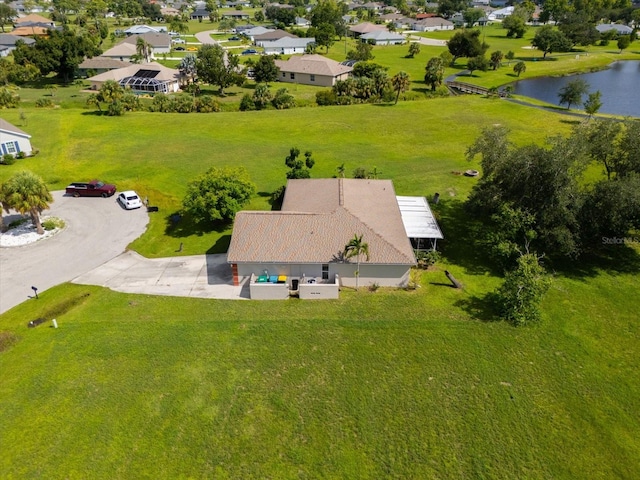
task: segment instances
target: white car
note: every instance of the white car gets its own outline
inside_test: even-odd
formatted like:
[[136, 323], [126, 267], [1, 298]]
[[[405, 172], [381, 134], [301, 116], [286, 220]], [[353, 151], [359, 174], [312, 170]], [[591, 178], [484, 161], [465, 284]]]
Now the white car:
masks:
[[186, 44], [186, 41], [183, 39], [179, 38], [175, 38], [171, 41], [175, 44]]
[[139, 208], [143, 206], [143, 204], [140, 198], [135, 191], [124, 191], [118, 195], [117, 200], [125, 209], [129, 210]]

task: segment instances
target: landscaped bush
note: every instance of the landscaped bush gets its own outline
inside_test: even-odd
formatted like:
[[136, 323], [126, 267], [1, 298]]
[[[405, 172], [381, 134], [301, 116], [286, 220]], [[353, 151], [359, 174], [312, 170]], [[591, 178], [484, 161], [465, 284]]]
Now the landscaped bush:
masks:
[[150, 108], [149, 106], [150, 111], [155, 112], [168, 112], [170, 102], [170, 98], [166, 94], [162, 93], [159, 93], [154, 96]]
[[7, 87], [0, 87], [0, 108], [16, 108], [20, 102], [20, 98], [18, 94], [13, 90]]
[[294, 97], [288, 93], [287, 88], [283, 88], [278, 90], [272, 101], [273, 106], [277, 109], [286, 109], [293, 108], [296, 106]]
[[249, 111], [257, 109], [253, 100], [249, 94], [245, 94], [242, 99], [240, 103], [240, 107], [239, 107], [241, 111]]
[[441, 258], [441, 254], [435, 250], [430, 250], [428, 251], [416, 251], [416, 257], [419, 267], [423, 268], [427, 268], [433, 265], [438, 262]]
[[12, 229], [17, 227], [31, 220], [30, 219], [25, 217], [23, 217], [12, 221], [8, 226], [8, 229]]
[[122, 102], [118, 100], [114, 101], [108, 105], [108, 112], [107, 112], [109, 116], [120, 116], [124, 115], [125, 111], [125, 110], [124, 106]]
[[337, 103], [337, 99], [335, 93], [331, 90], [324, 90], [316, 93], [316, 102], [319, 106], [323, 106], [336, 105]]
[[55, 105], [52, 99], [48, 98], [40, 98], [36, 100], [35, 105], [38, 108], [53, 108]]
[[16, 159], [22, 159], [26, 158], [27, 155], [26, 154], [24, 151], [17, 152]]
[[136, 111], [140, 110], [142, 105], [140, 98], [136, 95], [132, 93], [127, 93], [123, 96], [122, 101], [123, 107], [125, 111]]
[[2, 157], [2, 164], [7, 165], [12, 165], [16, 162], [16, 158], [11, 154], [4, 154]]
[[64, 228], [65, 224], [63, 220], [59, 218], [54, 217], [44, 220], [42, 223], [44, 230], [49, 231], [57, 229]]
[[196, 108], [198, 112], [203, 113], [220, 112], [220, 106], [218, 102], [212, 97], [208, 95], [196, 98]]
[[171, 111], [178, 113], [189, 113], [195, 110], [195, 104], [194, 100], [192, 96], [188, 94], [180, 94], [171, 98]]

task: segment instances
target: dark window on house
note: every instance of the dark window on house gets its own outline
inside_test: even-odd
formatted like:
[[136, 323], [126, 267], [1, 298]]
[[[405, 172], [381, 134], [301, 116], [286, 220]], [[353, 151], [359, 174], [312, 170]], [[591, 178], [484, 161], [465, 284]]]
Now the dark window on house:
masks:
[[315, 76], [316, 75], [312, 74], [310, 76], [310, 81], [315, 82]]
[[286, 73], [284, 72], [282, 72], [282, 77], [285, 78], [286, 77]]
[[291, 79], [295, 79], [295, 73], [291, 73], [290, 76]]
[[322, 279], [324, 280], [328, 280], [329, 278], [329, 264], [322, 264]]

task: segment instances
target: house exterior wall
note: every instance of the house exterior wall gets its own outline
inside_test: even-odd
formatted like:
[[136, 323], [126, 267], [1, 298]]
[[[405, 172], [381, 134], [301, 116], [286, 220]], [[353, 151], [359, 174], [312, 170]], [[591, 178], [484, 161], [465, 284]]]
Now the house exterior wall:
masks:
[[286, 55], [293, 54], [304, 54], [307, 48], [302, 46], [292, 47], [278, 47], [270, 46], [268, 41], [257, 42], [264, 48], [264, 53], [269, 55], [282, 54]]
[[9, 154], [16, 156], [18, 152], [23, 152], [28, 156], [32, 154], [32, 147], [29, 139], [25, 137], [2, 131], [0, 134], [0, 155]]
[[427, 32], [434, 31], [439, 31], [454, 30], [454, 25], [446, 25], [426, 26], [417, 24], [413, 24], [413, 29], [417, 31]]
[[[380, 286], [389, 287], [405, 287], [409, 279], [410, 265], [381, 265], [361, 264], [358, 282], [360, 287], [371, 285], [375, 283]], [[346, 264], [333, 264], [335, 273], [339, 275], [342, 286], [355, 287], [356, 285], [355, 271], [357, 270], [357, 265], [355, 262]]]
[[339, 80], [345, 80], [350, 75], [347, 73], [334, 77], [322, 75], [315, 75], [313, 82], [311, 79], [312, 75], [304, 73], [293, 73], [294, 78], [291, 78], [292, 72], [281, 71], [278, 80], [285, 83], [294, 83], [327, 87], [331, 87]]
[[[253, 275], [262, 275], [266, 269], [269, 275], [287, 275], [287, 284], [291, 285], [291, 278], [314, 278], [319, 279], [317, 283], [322, 284], [322, 264], [238, 264], [238, 277], [240, 281]], [[404, 287], [408, 284], [410, 265], [373, 265], [364, 263], [360, 265], [359, 286], [365, 286], [375, 283], [381, 286], [390, 287]], [[355, 287], [355, 272], [358, 264], [354, 263], [329, 263], [329, 282], [333, 282], [339, 276], [340, 285]]]

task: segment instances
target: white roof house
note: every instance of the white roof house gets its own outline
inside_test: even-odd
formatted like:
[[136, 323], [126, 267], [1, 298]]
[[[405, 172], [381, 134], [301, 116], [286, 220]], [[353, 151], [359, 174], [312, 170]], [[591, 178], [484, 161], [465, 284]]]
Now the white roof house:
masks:
[[134, 25], [123, 31], [127, 35], [137, 35], [149, 33], [167, 33], [167, 27], [153, 27], [146, 25]]
[[634, 32], [632, 28], [625, 25], [617, 24], [600, 24], [595, 27], [600, 33], [604, 33], [609, 31], [614, 30], [619, 34], [624, 35], [628, 35]]
[[406, 39], [403, 35], [397, 33], [384, 30], [377, 30], [372, 32], [360, 35], [360, 39], [363, 41], [371, 42], [377, 45], [399, 45], [405, 43]]
[[488, 20], [490, 21], [501, 20], [513, 14], [514, 8], [513, 6], [509, 6], [498, 10], [495, 10], [491, 12], [487, 15]]
[[0, 155], [10, 154], [16, 157], [20, 152], [24, 152], [25, 155], [30, 156], [33, 151], [30, 140], [31, 136], [22, 130], [0, 117]]
[[278, 40], [262, 44], [264, 49], [264, 54], [282, 54], [286, 55], [291, 54], [301, 54], [305, 53], [307, 46], [316, 42], [314, 38], [283, 37]]

